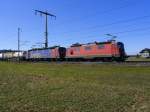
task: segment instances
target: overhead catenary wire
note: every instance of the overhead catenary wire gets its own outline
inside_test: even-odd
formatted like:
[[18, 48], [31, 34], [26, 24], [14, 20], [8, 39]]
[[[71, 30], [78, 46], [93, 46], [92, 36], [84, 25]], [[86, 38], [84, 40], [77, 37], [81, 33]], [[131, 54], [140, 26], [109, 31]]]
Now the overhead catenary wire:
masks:
[[[126, 25], [121, 27], [129, 28], [136, 25], [136, 26], [139, 26], [136, 22], [135, 24], [129, 24], [129, 25]], [[106, 29], [109, 30], [111, 28], [105, 27], [103, 28], [103, 30], [105, 29], [106, 30]], [[147, 21], [146, 22], [142, 22], [142, 25], [143, 23], [149, 24], [150, 23], [150, 21], [147, 22]], [[90, 31], [96, 31], [96, 29], [92, 29]], [[79, 33], [81, 33], [79, 32]], [[111, 29], [112, 29], [112, 28]], [[87, 32], [87, 31], [86, 31]]]
[[[85, 17], [87, 21], [89, 19], [91, 19], [89, 18], [94, 17], [98, 14], [96, 13], [100, 13], [101, 15], [110, 13], [111, 12], [120, 10], [128, 7], [132, 6], [132, 7], [139, 3], [140, 2], [135, 1], [137, 2], [133, 1], [135, 2], [132, 1], [130, 4], [128, 1], [128, 4], [121, 6], [113, 8], [111, 8], [107, 10], [103, 11], [99, 11], [93, 14], [92, 14], [85, 16], [84, 17], [77, 20], [67, 20], [66, 22], [59, 24], [55, 24], [58, 26], [63, 25], [65, 23], [71, 22], [75, 23], [82, 20], [83, 18], [85, 22]], [[124, 3], [127, 2], [126, 0]], [[81, 16], [80, 15], [80, 17], [81, 17]]]
[[[144, 28], [136, 28], [137, 29], [125, 30], [125, 31], [120, 31], [120, 32], [110, 32], [111, 34], [116, 34], [119, 35], [119, 34], [124, 34], [124, 33], [132, 33], [133, 32], [139, 31], [140, 32], [140, 31], [146, 31], [146, 30], [150, 30], [150, 26], [149, 27], [144, 27]], [[87, 40], [87, 39], [92, 39], [96, 37], [100, 37], [101, 40], [105, 38], [100, 37], [100, 35], [105, 35], [105, 34], [99, 34], [99, 36], [98, 36], [98, 34], [95, 35], [87, 35], [87, 36], [83, 36], [84, 37], [81, 36], [76, 38], [76, 43], [79, 38], [81, 41], [82, 39], [86, 39]], [[69, 37], [68, 39], [63, 39], [63, 41], [70, 41], [71, 40], [71, 41], [75, 41], [74, 39], [70, 39]], [[96, 41], [95, 39], [94, 41]], [[118, 37], [121, 38], [121, 37]], [[105, 37], [106, 38], [106, 37]]]
[[[84, 30], [89, 30], [93, 29], [91, 30], [98, 28], [104, 28], [115, 25], [119, 24], [132, 22], [135, 21], [142, 20], [146, 18], [150, 18], [150, 14], [148, 15], [140, 16], [133, 18], [123, 20], [117, 21], [111, 23], [99, 25], [89, 27], [85, 28], [82, 29], [82, 31], [80, 30], [69, 31], [65, 32], [60, 32], [62, 36], [62, 33], [64, 34], [75, 33], [80, 33]], [[58, 31], [57, 33], [59, 33]], [[54, 35], [54, 34], [53, 33], [53, 35]]]
[[133, 32], [137, 31], [141, 31], [150, 30], [150, 27], [146, 27], [144, 28], [139, 28], [131, 30], [122, 31], [118, 32], [114, 32], [113, 34], [121, 34]]
[[[139, 31], [139, 30], [142, 30], [143, 28], [141, 29], [141, 28], [137, 28], [133, 30], [131, 29], [131, 30], [119, 31], [119, 32], [115, 32], [115, 35], [117, 33], [117, 34], [126, 33], [127, 32], [128, 33], [128, 32], [135, 32], [137, 30]], [[86, 39], [88, 37], [90, 38], [90, 37], [94, 37], [95, 35], [90, 35], [90, 36], [87, 34], [87, 36], [86, 35], [85, 36], [80, 36], [80, 37], [85, 37]], [[126, 29], [127, 27], [136, 25], [136, 24], [131, 24], [126, 26]], [[114, 34], [113, 32], [110, 32], [110, 31], [106, 31], [106, 33], [111, 33], [111, 34]], [[68, 34], [68, 36], [67, 37], [72, 37], [71, 35]], [[145, 23], [150, 23], [150, 22], [145, 22]], [[146, 30], [147, 30], [147, 27], [146, 27]], [[94, 32], [94, 33], [97, 33], [97, 32]], [[103, 35], [103, 34], [100, 34], [100, 35]], [[70, 38], [67, 39], [67, 40], [70, 39]], [[78, 32], [78, 34], [80, 33]], [[56, 39], [57, 37], [55, 38]], [[145, 29], [145, 28], [144, 28]], [[134, 30], [135, 30], [135, 31]], [[93, 32], [92, 32], [93, 33]], [[78, 38], [78, 37], [77, 37]], [[81, 39], [81, 38], [80, 39]]]

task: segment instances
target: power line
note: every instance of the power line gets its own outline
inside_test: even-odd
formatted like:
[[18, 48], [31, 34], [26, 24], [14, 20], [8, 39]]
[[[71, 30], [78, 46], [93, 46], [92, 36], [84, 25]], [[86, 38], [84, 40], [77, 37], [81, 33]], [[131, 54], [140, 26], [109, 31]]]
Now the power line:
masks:
[[[95, 16], [96, 15], [98, 14], [96, 13], [100, 13], [102, 16], [102, 14], [106, 14], [114, 11], [119, 11], [117, 10], [123, 9], [129, 7], [134, 5], [132, 4], [136, 5], [137, 4], [137, 0], [135, 4], [135, 2], [128, 4], [126, 4], [126, 5], [115, 8], [113, 8], [103, 11], [99, 11], [93, 14], [86, 16], [84, 16], [84, 22], [86, 17], [86, 20], [90, 19], [90, 18]], [[81, 21], [81, 18], [77, 20], [66, 20], [68, 21], [64, 23], [72, 22], [76, 22]], [[55, 24], [58, 26], [62, 25], [63, 23], [59, 24]]]
[[[98, 25], [86, 28], [84, 30], [88, 30], [91, 29], [89, 30], [99, 28], [104, 28], [110, 26], [116, 25], [117, 24], [128, 23], [134, 21], [143, 20], [141, 19], [149, 18], [150, 16], [150, 15], [144, 15], [146, 16], [141, 16], [129, 19], [117, 21], [111, 23], [100, 25]], [[81, 32], [81, 30], [77, 30], [69, 32], [62, 32], [66, 34], [67, 33], [81, 33], [83, 30], [83, 28]]]
[[[138, 29], [126, 30], [126, 31], [115, 32], [110, 34], [124, 34], [124, 33], [131, 33], [136, 31], [145, 31], [145, 30], [150, 30], [150, 27], [145, 27], [145, 28], [137, 28]], [[82, 39], [92, 39], [94, 37], [95, 38], [95, 37], [100, 37], [100, 36], [96, 36], [96, 35], [87, 35], [87, 36], [79, 37], [80, 40], [82, 40]], [[74, 41], [75, 39], [63, 39], [63, 41], [68, 41], [69, 40], [70, 41], [71, 40], [71, 41], [73, 40]], [[99, 34], [99, 35], [104, 35], [104, 34]], [[101, 39], [104, 39], [104, 38], [101, 38]], [[119, 37], [120, 39], [121, 37]], [[97, 34], [98, 35], [98, 34]], [[76, 39], [77, 39], [77, 38]], [[94, 41], [95, 41], [95, 40]]]
[[[136, 24], [130, 24], [130, 25], [122, 26], [124, 27], [127, 28], [127, 29], [132, 26], [135, 26], [136, 25], [137, 26], [137, 23]], [[148, 22], [144, 22], [144, 23], [149, 24], [150, 22], [148, 21]], [[94, 32], [92, 31], [92, 33], [97, 33], [97, 32]], [[88, 35], [89, 33], [88, 34], [84, 34], [84, 35]], [[108, 32], [106, 32], [107, 34]], [[143, 21], [142, 24], [143, 24]], [[107, 30], [106, 31], [107, 31]]]
[[[81, 37], [85, 39], [85, 38], [87, 39], [87, 38], [94, 38], [95, 37], [95, 35], [87, 35], [87, 36], [85, 36], [85, 37], [83, 36], [83, 37], [82, 36], [80, 37], [81, 40]], [[131, 24], [131, 25], [128, 25], [124, 27], [126, 28], [137, 25], [137, 24]], [[128, 33], [127, 31], [122, 31], [120, 33], [122, 32], [122, 33], [125, 33], [126, 32]], [[74, 39], [70, 39], [70, 38], [68, 38], [68, 40], [74, 40]], [[144, 22], [144, 23], [150, 23], [149, 21], [148, 22]], [[100, 35], [99, 36], [96, 36], [96, 37], [100, 37]], [[133, 31], [134, 33], [136, 30], [134, 29], [135, 31]], [[132, 33], [132, 30], [130, 31]], [[107, 31], [106, 33], [108, 33]], [[118, 31], [117, 33], [119, 33]], [[103, 35], [102, 33], [101, 35]], [[144, 30], [141, 30], [144, 31]], [[113, 33], [113, 34], [115, 34]], [[142, 22], [143, 23], [143, 22]], [[69, 37], [69, 36], [68, 36]], [[70, 37], [71, 37], [71, 36]], [[102, 38], [101, 38], [102, 39]], [[103, 39], [104, 39], [104, 38]], [[64, 39], [63, 39], [64, 40]], [[67, 40], [67, 39], [66, 39]], [[55, 42], [55, 41], [54, 42]]]
[[145, 15], [147, 16], [143, 16], [129, 19], [125, 20], [122, 20], [111, 23], [102, 25], [98, 25], [93, 27], [89, 27], [90, 30], [91, 28], [94, 29], [92, 28], [103, 27], [110, 26], [123, 23], [126, 23], [138, 20], [148, 18], [150, 17], [150, 15]]
[[150, 30], [150, 27], [145, 27], [147, 28], [141, 28], [130, 30], [129, 30], [118, 32], [112, 33], [115, 34], [120, 34], [129, 33], [137, 31], [141, 31]]

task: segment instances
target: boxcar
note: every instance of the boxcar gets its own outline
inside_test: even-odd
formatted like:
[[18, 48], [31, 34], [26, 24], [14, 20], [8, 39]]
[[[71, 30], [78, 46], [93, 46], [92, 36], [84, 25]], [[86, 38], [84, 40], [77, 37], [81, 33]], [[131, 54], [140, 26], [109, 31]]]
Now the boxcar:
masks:
[[[17, 60], [18, 59], [18, 56], [20, 57], [21, 60], [23, 58], [23, 51], [18, 52], [18, 51], [5, 51], [5, 52], [3, 52], [1, 55], [2, 55], [2, 58], [3, 60]], [[19, 55], [18, 54], [19, 54]]]
[[6, 52], [4, 53], [3, 54], [3, 58], [5, 59], [9, 59], [13, 57], [13, 52]]

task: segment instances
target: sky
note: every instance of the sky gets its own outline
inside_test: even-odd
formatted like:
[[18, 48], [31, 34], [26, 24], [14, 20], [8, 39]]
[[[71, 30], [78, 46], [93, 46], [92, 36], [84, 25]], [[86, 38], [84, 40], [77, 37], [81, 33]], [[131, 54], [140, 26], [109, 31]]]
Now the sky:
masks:
[[38, 10], [47, 11], [57, 16], [56, 20], [50, 17], [48, 19], [49, 42], [49, 46], [59, 45], [62, 46], [67, 47], [75, 43], [88, 43], [98, 41], [96, 42], [106, 41], [112, 38], [105, 35], [107, 34], [111, 34], [118, 37], [115, 39], [124, 43], [127, 54], [134, 54], [145, 48], [150, 48], [150, 5], [150, 0], [1, 0], [0, 3], [0, 49], [17, 49], [17, 30], [19, 26], [21, 29], [21, 49], [24, 50], [31, 49], [33, 46], [40, 47], [41, 45], [37, 43], [44, 43], [45, 21], [45, 16], [35, 15], [34, 10]]

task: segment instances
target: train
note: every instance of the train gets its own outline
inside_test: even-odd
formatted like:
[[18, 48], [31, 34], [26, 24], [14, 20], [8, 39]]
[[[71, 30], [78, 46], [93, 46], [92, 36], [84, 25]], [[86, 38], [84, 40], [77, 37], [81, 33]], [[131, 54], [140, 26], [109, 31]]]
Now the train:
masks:
[[124, 45], [122, 42], [117, 42], [114, 40], [110, 40], [112, 41], [100, 42], [96, 42], [84, 44], [80, 44], [78, 43], [74, 44], [67, 48], [58, 46], [56, 46], [48, 48], [32, 49], [25, 52], [24, 56], [26, 60], [31, 61], [57, 61], [55, 60], [62, 61], [60, 60], [65, 61], [84, 61], [88, 60], [97, 61], [125, 61], [126, 57], [126, 55]]
[[[46, 48], [37, 48], [26, 51], [25, 51], [20, 55], [20, 59], [24, 61], [103, 61], [107, 62], [118, 61], [125, 61], [126, 57], [126, 53], [125, 50], [124, 45], [122, 42], [118, 42], [114, 40], [109, 40], [111, 41], [100, 42], [96, 42], [84, 44], [80, 44], [78, 43], [74, 44], [67, 48], [59, 46], [57, 46]], [[8, 52], [5, 52], [1, 55], [4, 55]], [[5, 59], [7, 58], [6, 56]], [[9, 59], [11, 58], [10, 56]]]

